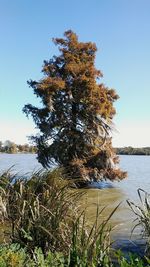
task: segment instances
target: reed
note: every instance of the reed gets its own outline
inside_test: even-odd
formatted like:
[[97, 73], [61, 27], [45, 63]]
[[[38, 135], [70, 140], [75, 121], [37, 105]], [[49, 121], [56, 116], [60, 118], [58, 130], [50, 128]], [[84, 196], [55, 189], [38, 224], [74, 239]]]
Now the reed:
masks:
[[1, 204], [0, 202], [1, 218], [2, 221], [8, 221], [11, 227], [11, 238], [12, 242], [19, 243], [23, 246], [27, 247], [29, 251], [33, 251], [35, 247], [40, 247], [45, 254], [48, 249], [54, 251], [57, 247], [57, 251], [61, 250], [66, 251], [68, 250], [71, 242], [71, 228], [70, 226], [77, 216], [78, 205], [77, 204], [81, 195], [82, 194], [76, 191], [70, 190], [70, 181], [64, 181], [61, 176], [61, 171], [59, 169], [48, 172], [41, 171], [34, 173], [30, 179], [12, 177], [9, 173], [5, 173], [1, 176], [0, 183], [0, 190]]
[[93, 225], [89, 226], [86, 219], [86, 211], [82, 211], [79, 203], [81, 203], [81, 197], [84, 193], [79, 190], [73, 189], [72, 190], [73, 182], [69, 180], [63, 180], [62, 169], [54, 169], [56, 170], [46, 172], [40, 171], [35, 173], [28, 179], [20, 178], [18, 179], [15, 175], [11, 176], [9, 172], [5, 172], [1, 177], [0, 182], [1, 210], [1, 218], [3, 222], [8, 221], [11, 227], [11, 233], [10, 235], [11, 243], [18, 243], [22, 248], [26, 248], [30, 255], [34, 256], [34, 252], [36, 248], [40, 248], [45, 256], [50, 252], [52, 256], [55, 253], [63, 253], [66, 266], [101, 266], [102, 264], [110, 262], [109, 258], [110, 242], [109, 234], [111, 229], [107, 226], [108, 222], [116, 209], [115, 209], [105, 221], [100, 222], [99, 218], [104, 211], [97, 208], [97, 212], [95, 216], [95, 221]]
[[146, 245], [147, 243], [146, 249], [146, 253], [149, 257], [150, 255], [150, 194], [149, 194], [145, 191], [141, 189], [139, 189], [137, 190], [140, 202], [140, 203], [141, 204], [137, 205], [133, 202], [129, 200], [127, 202], [130, 208], [136, 216], [136, 220], [135, 218], [136, 223], [132, 231], [137, 227], [140, 226], [142, 227], [142, 237], [146, 238]]
[[[97, 211], [95, 215], [95, 221], [91, 227], [87, 224], [86, 210], [82, 211], [80, 204], [83, 193], [79, 190], [73, 189], [73, 181], [63, 179], [62, 169], [56, 169], [52, 171], [41, 171], [34, 173], [29, 179], [20, 178], [16, 175], [10, 175], [10, 172], [3, 173], [0, 178], [0, 215], [1, 223], [9, 223], [11, 232], [9, 234], [10, 242], [6, 245], [0, 245], [0, 266], [16, 266], [23, 267], [28, 266], [55, 267], [59, 266], [64, 267], [113, 267], [117, 266], [124, 267], [131, 267], [136, 266], [138, 267], [149, 266], [150, 261], [147, 257], [143, 260], [131, 254], [127, 260], [122, 254], [118, 254], [116, 263], [111, 262], [111, 248], [110, 233], [111, 229], [108, 223], [118, 207], [117, 206], [105, 221], [100, 220], [104, 209], [97, 207]], [[135, 205], [133, 202], [128, 201], [128, 204], [137, 216], [138, 223], [142, 224], [144, 228], [144, 234], [149, 237], [149, 224], [150, 214], [149, 195], [144, 191], [139, 188], [138, 193], [143, 207]], [[145, 194], [143, 200], [141, 193]]]

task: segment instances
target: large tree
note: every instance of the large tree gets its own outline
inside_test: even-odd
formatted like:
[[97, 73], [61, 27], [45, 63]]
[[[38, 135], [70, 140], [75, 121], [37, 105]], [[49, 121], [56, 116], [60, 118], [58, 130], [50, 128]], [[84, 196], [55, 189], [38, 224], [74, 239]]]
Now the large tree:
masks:
[[27, 116], [31, 114], [35, 123], [37, 128], [40, 130], [38, 135], [32, 137], [37, 146], [38, 152], [38, 161], [45, 167], [50, 167], [54, 162], [64, 167], [71, 177], [76, 178], [81, 178], [85, 180], [114, 179], [121, 179], [125, 177], [125, 173], [115, 167], [118, 162], [118, 157], [116, 156], [111, 143], [111, 135], [112, 121], [115, 111], [113, 104], [118, 98], [115, 90], [107, 88], [102, 83], [98, 83], [98, 79], [102, 77], [101, 71], [97, 70], [94, 64], [95, 60], [95, 56], [97, 49], [95, 44], [90, 42], [79, 42], [76, 34], [70, 30], [64, 33], [65, 38], [59, 38], [53, 39], [54, 43], [59, 47], [60, 54], [47, 61], [44, 61], [42, 72], [44, 77], [38, 81], [30, 80], [28, 83], [33, 89], [36, 96], [40, 98], [43, 107], [36, 107], [30, 104], [25, 105], [24, 110]]

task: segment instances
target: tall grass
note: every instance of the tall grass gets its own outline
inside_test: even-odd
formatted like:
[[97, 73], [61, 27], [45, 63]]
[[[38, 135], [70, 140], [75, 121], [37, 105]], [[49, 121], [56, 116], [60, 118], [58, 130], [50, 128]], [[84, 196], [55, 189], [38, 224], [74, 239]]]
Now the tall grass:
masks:
[[20, 243], [22, 246], [26, 246], [31, 252], [36, 246], [41, 247], [43, 252], [46, 253], [47, 249], [53, 251], [57, 248], [58, 251], [63, 249], [63, 252], [69, 248], [71, 241], [71, 230], [70, 226], [77, 216], [77, 203], [81, 193], [69, 189], [70, 183], [65, 181], [61, 178], [61, 171], [58, 169], [51, 172], [40, 172], [33, 174], [30, 179], [16, 179], [15, 175], [13, 177], [6, 173], [2, 175], [0, 180], [1, 202], [1, 219], [4, 221], [8, 221], [11, 227], [11, 236], [12, 242]]
[[82, 213], [77, 220], [73, 223], [72, 236], [72, 241], [69, 253], [70, 257], [70, 265], [68, 266], [81, 266], [86, 267], [91, 266], [95, 267], [96, 266], [111, 266], [110, 251], [111, 242], [110, 241], [110, 233], [111, 229], [108, 225], [108, 223], [111, 217], [117, 208], [116, 206], [116, 208], [110, 215], [106, 220], [99, 223], [99, 218], [101, 214], [102, 216], [103, 209], [99, 211], [99, 208], [97, 208], [97, 212], [95, 216], [95, 221], [91, 227], [88, 227], [86, 223], [86, 216], [85, 212]]
[[147, 255], [150, 256], [150, 194], [149, 194], [145, 191], [141, 189], [139, 189], [137, 190], [140, 202], [140, 203], [141, 204], [137, 205], [133, 202], [129, 200], [127, 202], [129, 206], [133, 212], [136, 216], [136, 224], [133, 229], [132, 232], [136, 227], [141, 226], [142, 228], [142, 235], [145, 239], [146, 238], [147, 245], [146, 250]]
[[106, 225], [115, 211], [115, 209], [105, 221], [99, 223], [99, 217], [103, 211], [98, 209], [95, 218], [95, 223], [90, 227], [87, 222], [86, 217], [86, 212], [81, 210], [79, 203], [83, 194], [75, 189], [71, 189], [72, 183], [71, 181], [67, 181], [62, 178], [62, 173], [60, 169], [47, 172], [38, 172], [34, 174], [28, 179], [16, 179], [16, 175], [12, 176], [7, 172], [1, 175], [0, 184], [0, 193], [1, 201], [0, 205], [1, 211], [1, 220], [10, 224], [11, 230], [10, 237], [11, 243], [18, 243], [22, 247], [26, 249], [30, 255], [34, 256], [35, 248], [40, 248], [45, 258], [48, 253], [63, 253], [65, 264], [64, 266], [81, 266], [85, 267], [92, 266], [102, 266], [110, 261], [109, 255], [110, 245], [110, 237], [109, 239], [110, 228]]
[[[113, 267], [117, 266], [124, 267], [137, 267], [150, 266], [150, 259], [143, 260], [131, 254], [127, 260], [122, 254], [118, 254], [116, 263], [111, 263], [111, 250], [110, 233], [111, 229], [108, 225], [109, 220], [116, 210], [117, 206], [105, 221], [99, 221], [104, 209], [97, 208], [95, 216], [95, 221], [92, 226], [87, 225], [86, 210], [82, 211], [80, 204], [83, 193], [79, 190], [71, 189], [73, 182], [64, 180], [61, 169], [57, 169], [52, 171], [46, 172], [40, 171], [33, 174], [29, 179], [19, 178], [15, 175], [12, 175], [8, 172], [3, 173], [0, 178], [0, 219], [2, 224], [8, 223], [10, 227], [9, 236], [7, 244], [0, 246], [0, 266], [5, 267], [9, 266], [13, 267], [17, 266], [24, 267], [38, 266], [45, 267], [58, 267]], [[129, 205], [137, 217], [137, 225], [142, 223], [144, 233], [147, 237], [149, 248], [150, 228], [150, 214], [149, 195], [144, 191], [139, 188], [138, 192], [140, 200], [143, 206], [138, 206], [128, 200]]]

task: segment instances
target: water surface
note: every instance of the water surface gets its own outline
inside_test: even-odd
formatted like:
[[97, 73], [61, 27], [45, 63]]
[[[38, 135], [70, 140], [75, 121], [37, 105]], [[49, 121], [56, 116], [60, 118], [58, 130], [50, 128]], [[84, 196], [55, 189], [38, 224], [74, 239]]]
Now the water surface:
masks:
[[[111, 224], [116, 227], [112, 234], [114, 238], [129, 239], [133, 225], [134, 215], [130, 210], [127, 204], [126, 200], [129, 199], [133, 201], [138, 204], [139, 202], [137, 191], [138, 188], [141, 188], [145, 190], [150, 193], [150, 156], [124, 156], [120, 156], [120, 165], [121, 169], [128, 172], [128, 177], [121, 182], [117, 182], [109, 183], [109, 187], [104, 184], [102, 189], [86, 189], [86, 194], [82, 201], [83, 209], [84, 207], [87, 209], [89, 222], [93, 221], [95, 216], [95, 212], [98, 204], [99, 209], [106, 207], [101, 217], [102, 219], [107, 218], [114, 208], [120, 203], [119, 207], [111, 219]], [[13, 170], [21, 175], [28, 174], [41, 168], [42, 166], [37, 162], [35, 154], [0, 154], [0, 170], [1, 172], [9, 168], [14, 165]], [[133, 234], [133, 239], [140, 238], [140, 231], [142, 230], [137, 228]]]

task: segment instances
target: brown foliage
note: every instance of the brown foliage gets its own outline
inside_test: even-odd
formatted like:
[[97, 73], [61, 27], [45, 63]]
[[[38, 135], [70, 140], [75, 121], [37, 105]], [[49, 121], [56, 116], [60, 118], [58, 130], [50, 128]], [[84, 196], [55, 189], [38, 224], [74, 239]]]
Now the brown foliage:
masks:
[[85, 43], [79, 42], [76, 34], [69, 30], [64, 34], [65, 38], [59, 38], [53, 39], [54, 43], [59, 46], [60, 55], [54, 57], [48, 61], [44, 61], [44, 65], [42, 70], [44, 77], [38, 82], [30, 80], [29, 84], [33, 89], [37, 97], [40, 97], [43, 104], [42, 108], [35, 107], [29, 104], [24, 107], [24, 111], [27, 115], [31, 114], [37, 127], [41, 133], [33, 138], [38, 148], [38, 158], [44, 167], [49, 167], [52, 162], [56, 162], [67, 169], [73, 177], [79, 177], [85, 180], [95, 180], [103, 178], [115, 179], [116, 178], [120, 179], [126, 175], [115, 168], [116, 158], [111, 145], [111, 131], [112, 119], [116, 112], [113, 103], [119, 98], [114, 89], [110, 89], [106, 87], [102, 83], [98, 83], [98, 79], [102, 76], [102, 72], [96, 69], [94, 63], [97, 49], [95, 44], [90, 42]]

